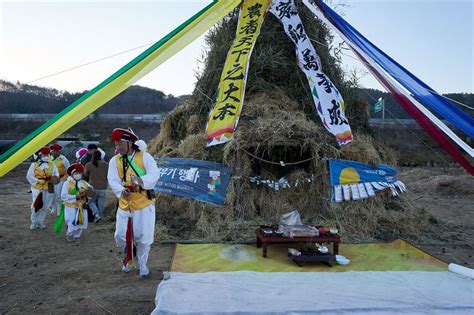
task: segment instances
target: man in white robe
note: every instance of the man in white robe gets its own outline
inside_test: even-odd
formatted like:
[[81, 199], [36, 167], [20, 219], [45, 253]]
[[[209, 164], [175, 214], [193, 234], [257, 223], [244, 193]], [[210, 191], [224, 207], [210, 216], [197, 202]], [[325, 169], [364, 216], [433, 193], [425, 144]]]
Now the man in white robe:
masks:
[[[130, 217], [133, 223], [133, 243], [136, 245], [139, 271], [140, 277], [145, 277], [149, 275], [147, 264], [150, 248], [154, 240], [155, 222], [155, 200], [153, 190], [159, 178], [159, 173], [157, 165], [153, 157], [142, 148], [137, 145], [143, 143], [131, 130], [117, 128], [112, 131], [112, 138], [119, 153], [112, 158], [109, 163], [108, 174], [108, 181], [111, 188], [114, 193], [119, 199], [119, 208], [117, 209], [115, 239], [118, 247], [126, 245], [127, 224]], [[127, 272], [131, 270], [131, 264], [124, 261], [123, 271]], [[128, 247], [127, 251], [132, 251]]]

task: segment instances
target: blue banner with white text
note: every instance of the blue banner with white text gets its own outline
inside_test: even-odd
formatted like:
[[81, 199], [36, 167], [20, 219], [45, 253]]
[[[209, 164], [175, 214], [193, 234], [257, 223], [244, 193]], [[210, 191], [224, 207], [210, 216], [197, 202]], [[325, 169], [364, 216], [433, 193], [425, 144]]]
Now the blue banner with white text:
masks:
[[399, 193], [406, 191], [406, 187], [398, 178], [397, 172], [394, 168], [384, 165], [371, 166], [360, 162], [345, 160], [330, 159], [329, 161], [331, 192], [331, 202], [337, 202], [355, 200], [359, 200], [374, 197], [376, 192], [381, 190], [390, 189], [393, 196], [398, 196]]
[[155, 192], [179, 196], [217, 205], [223, 205], [225, 202], [226, 191], [231, 178], [231, 169], [229, 166], [222, 164], [197, 160], [178, 158], [157, 158], [156, 160], [159, 170], [159, 179], [155, 188]]

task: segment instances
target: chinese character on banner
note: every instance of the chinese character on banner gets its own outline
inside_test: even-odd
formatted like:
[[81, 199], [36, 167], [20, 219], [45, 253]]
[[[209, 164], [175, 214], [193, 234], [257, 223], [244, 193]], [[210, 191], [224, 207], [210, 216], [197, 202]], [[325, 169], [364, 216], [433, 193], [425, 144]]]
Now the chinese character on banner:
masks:
[[345, 105], [343, 97], [327, 75], [323, 71], [319, 57], [311, 42], [307, 40], [307, 36], [293, 0], [274, 0], [269, 10], [276, 17], [280, 20], [286, 33], [295, 45], [298, 62], [299, 67], [306, 75], [315, 107], [324, 127], [334, 135], [339, 145], [347, 144], [353, 140], [352, 132], [345, 114]]
[[[206, 129], [207, 146], [211, 146], [225, 143], [231, 140], [236, 129], [243, 103], [245, 94], [245, 89], [249, 59], [251, 55], [265, 16], [266, 11], [272, 0], [247, 0], [242, 2], [235, 38], [231, 47], [224, 66], [219, 83], [217, 99], [213, 109], [210, 113]], [[296, 36], [301, 36], [300, 30], [296, 29]]]

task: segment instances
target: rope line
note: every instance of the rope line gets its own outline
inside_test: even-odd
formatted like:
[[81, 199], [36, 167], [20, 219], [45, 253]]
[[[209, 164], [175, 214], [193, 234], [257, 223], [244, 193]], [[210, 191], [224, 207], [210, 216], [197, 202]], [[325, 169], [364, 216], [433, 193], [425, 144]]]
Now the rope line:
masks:
[[26, 82], [25, 84], [28, 84], [41, 80], [58, 75], [64, 73], [83, 67], [102, 61], [121, 55], [138, 49], [152, 45], [154, 43], [149, 43], [144, 45], [143, 45], [130, 49], [111, 55], [98, 59], [70, 68], [54, 73]]
[[257, 156], [242, 148], [241, 149], [242, 151], [256, 159], [257, 159], [263, 162], [275, 165], [285, 166], [290, 165], [296, 165], [304, 163], [312, 160], [316, 158], [315, 157], [307, 158], [307, 159], [295, 162], [287, 162], [289, 163], [282, 161], [278, 162], [267, 160]]
[[[152, 45], [154, 42], [136, 47], [108, 56], [98, 59], [73, 67], [48, 75], [26, 82], [25, 84], [29, 84], [38, 81], [48, 78], [71, 71], [83, 67], [102, 61], [136, 50], [145, 47]], [[433, 90], [427, 89], [429, 91], [438, 95], [439, 96], [456, 103], [471, 110], [474, 110], [474, 107], [470, 106], [441, 94]], [[342, 50], [350, 50], [347, 48], [343, 47], [342, 48], [340, 44], [338, 48], [334, 48], [334, 50], [343, 55], [358, 61], [368, 66], [368, 64], [355, 57], [342, 52]], [[313, 42], [328, 48], [330, 49], [332, 48], [328, 45], [312, 38], [308, 36], [309, 40]], [[261, 34], [275, 34], [280, 32], [274, 31], [272, 32], [261, 32]], [[207, 97], [213, 102], [213, 100], [201, 91], [196, 87], [195, 88]], [[395, 77], [405, 82], [403, 78], [393, 75]], [[337, 33], [336, 35], [342, 40], [343, 40]], [[345, 41], [342, 42], [345, 43]]]

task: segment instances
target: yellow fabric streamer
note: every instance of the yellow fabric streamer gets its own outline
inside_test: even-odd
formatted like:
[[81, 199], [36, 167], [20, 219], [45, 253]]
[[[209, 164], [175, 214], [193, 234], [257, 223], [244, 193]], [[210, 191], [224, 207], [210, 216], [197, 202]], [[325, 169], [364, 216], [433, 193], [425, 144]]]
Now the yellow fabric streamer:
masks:
[[248, 67], [251, 54], [265, 16], [266, 12], [271, 0], [245, 0], [242, 5], [235, 38], [227, 57], [221, 77], [218, 89], [217, 101], [209, 117], [206, 134], [207, 140], [207, 146], [211, 146], [221, 144], [230, 141], [237, 126], [244, 99], [247, 74]]
[[216, 0], [200, 14], [196, 16], [190, 21], [186, 22], [149, 49], [91, 91], [80, 103], [59, 118], [53, 118], [54, 122], [30, 141], [20, 148], [0, 165], [0, 176], [4, 175], [32, 155], [38, 150], [52, 141], [117, 95], [136, 82], [178, 52], [203, 33], [218, 22], [239, 4], [242, 0]]
[[78, 225], [82, 225], [84, 222], [83, 210], [82, 205], [78, 210], [77, 226]]

